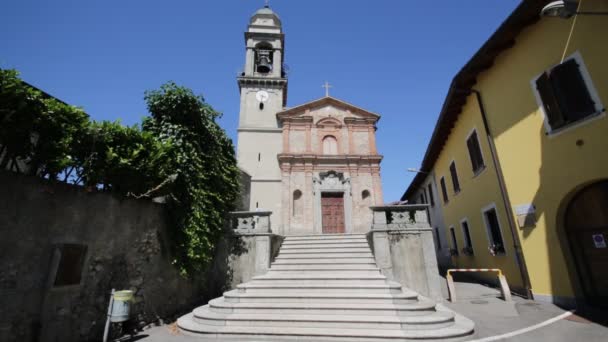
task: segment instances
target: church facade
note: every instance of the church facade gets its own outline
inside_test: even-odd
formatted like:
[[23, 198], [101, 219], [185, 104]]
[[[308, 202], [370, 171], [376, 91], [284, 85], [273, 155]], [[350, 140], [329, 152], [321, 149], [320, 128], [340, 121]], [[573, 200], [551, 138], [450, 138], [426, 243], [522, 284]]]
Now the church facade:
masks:
[[273, 232], [283, 235], [362, 233], [369, 231], [372, 219], [369, 207], [383, 203], [380, 175], [380, 163], [383, 157], [377, 153], [375, 133], [379, 115], [327, 95], [319, 99], [291, 108], [286, 107], [288, 82], [284, 66], [284, 36], [280, 17], [266, 6], [252, 16], [245, 36], [246, 46], [246, 67], [238, 78], [241, 97], [237, 149], [238, 164], [250, 177], [249, 211], [272, 210], [271, 223]]

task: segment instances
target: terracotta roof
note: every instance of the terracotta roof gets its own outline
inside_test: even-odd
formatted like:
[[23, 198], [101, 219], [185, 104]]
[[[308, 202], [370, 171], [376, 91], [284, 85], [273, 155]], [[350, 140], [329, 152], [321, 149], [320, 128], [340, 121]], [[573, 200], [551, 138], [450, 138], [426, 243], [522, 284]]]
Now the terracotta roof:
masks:
[[279, 119], [290, 116], [300, 114], [307, 109], [311, 109], [321, 107], [327, 105], [333, 105], [345, 108], [349, 110], [354, 113], [373, 118], [377, 121], [380, 117], [380, 115], [366, 110], [339, 99], [329, 96], [314, 100], [295, 107], [287, 108], [280, 112], [276, 114]]
[[[516, 36], [526, 27], [540, 20], [540, 10], [551, 0], [523, 0], [511, 14], [454, 77], [452, 81], [425, 154], [420, 169], [428, 172], [434, 165], [462, 109], [471, 90], [476, 83], [477, 76], [485, 70], [491, 68], [497, 56], [514, 45]], [[405, 199], [419, 187], [426, 177], [426, 173], [418, 173], [400, 199]]]

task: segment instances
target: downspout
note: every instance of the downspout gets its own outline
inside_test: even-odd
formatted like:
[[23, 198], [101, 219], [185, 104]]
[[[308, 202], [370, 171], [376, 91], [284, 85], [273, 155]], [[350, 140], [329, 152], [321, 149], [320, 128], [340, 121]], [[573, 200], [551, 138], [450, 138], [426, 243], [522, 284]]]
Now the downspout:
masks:
[[512, 238], [516, 261], [520, 272], [526, 294], [527, 299], [533, 299], [533, 294], [531, 288], [531, 284], [525, 260], [521, 246], [521, 242], [516, 230], [516, 225], [513, 218], [514, 216], [507, 191], [503, 173], [498, 158], [492, 135], [489, 128], [486, 112], [482, 100], [481, 93], [477, 90], [471, 88], [470, 91], [476, 95], [477, 102], [480, 109], [483, 125], [486, 132], [487, 141], [490, 148], [491, 157], [498, 181], [501, 194], [504, 205], [507, 218]]

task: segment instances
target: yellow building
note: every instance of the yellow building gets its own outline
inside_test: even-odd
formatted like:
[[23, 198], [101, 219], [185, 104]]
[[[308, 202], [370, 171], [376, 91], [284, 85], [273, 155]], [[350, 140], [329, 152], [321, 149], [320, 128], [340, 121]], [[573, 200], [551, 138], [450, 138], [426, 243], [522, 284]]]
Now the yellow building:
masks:
[[[578, 14], [569, 18], [541, 16], [541, 9], [551, 1], [522, 2], [454, 78], [429, 144], [420, 171], [401, 199], [418, 201], [428, 199], [429, 182], [435, 186], [437, 196], [431, 209], [443, 216], [437, 232], [448, 242], [452, 266], [467, 268], [501, 268], [513, 289], [539, 300], [550, 301], [566, 306], [574, 306], [580, 301], [602, 305], [608, 304], [608, 136], [608, 121], [604, 107], [608, 100], [608, 16]], [[608, 0], [578, 0], [579, 12], [608, 12]]]

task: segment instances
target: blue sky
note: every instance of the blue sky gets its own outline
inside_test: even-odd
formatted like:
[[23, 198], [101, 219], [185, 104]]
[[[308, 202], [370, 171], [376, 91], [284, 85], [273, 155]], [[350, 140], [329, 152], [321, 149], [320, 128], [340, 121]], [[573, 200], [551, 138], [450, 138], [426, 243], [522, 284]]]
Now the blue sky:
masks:
[[[79, 0], [20, 0], [4, 2], [0, 15], [0, 68], [17, 68], [26, 81], [71, 104], [83, 107], [95, 120], [119, 120], [130, 125], [139, 122], [147, 113], [143, 97], [144, 90], [157, 88], [170, 79], [191, 88], [224, 115], [220, 122], [236, 143], [239, 103], [236, 75], [244, 63], [244, 31], [251, 14], [264, 4], [264, 0], [128, 0], [83, 1]], [[399, 198], [413, 177], [406, 169], [420, 164], [451, 79], [518, 4], [519, 0], [414, 1], [410, 0], [273, 0], [270, 5], [281, 17], [286, 35], [286, 63], [290, 66], [288, 106], [294, 106], [324, 96], [322, 85], [326, 79], [333, 85], [331, 95], [382, 115], [378, 128], [378, 148], [383, 155], [382, 174], [385, 202]]]

